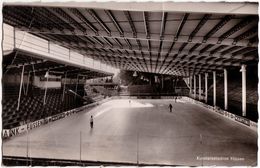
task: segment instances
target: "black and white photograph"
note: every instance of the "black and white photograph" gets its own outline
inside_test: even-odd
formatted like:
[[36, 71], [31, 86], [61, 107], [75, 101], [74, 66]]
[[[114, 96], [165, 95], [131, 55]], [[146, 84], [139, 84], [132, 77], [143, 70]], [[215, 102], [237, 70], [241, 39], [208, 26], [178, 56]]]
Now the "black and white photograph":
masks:
[[202, 1], [117, 1], [13, 1], [3, 0], [2, 5], [2, 56], [1, 81], [2, 153], [1, 166], [59, 166], [101, 167], [114, 166], [120, 167], [165, 166], [173, 167], [180, 166], [196, 167], [213, 166], [239, 166], [258, 167], [258, 52], [258, 26], [259, 18], [257, 1], [216, 1], [212, 2]]

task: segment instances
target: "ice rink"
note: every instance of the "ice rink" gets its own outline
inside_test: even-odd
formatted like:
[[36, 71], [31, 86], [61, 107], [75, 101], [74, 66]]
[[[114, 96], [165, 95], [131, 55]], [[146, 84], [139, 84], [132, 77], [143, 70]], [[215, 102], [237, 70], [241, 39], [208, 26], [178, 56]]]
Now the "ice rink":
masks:
[[[45, 158], [68, 159], [129, 163], [171, 165], [185, 165], [189, 166], [212, 165], [244, 165], [253, 166], [257, 164], [257, 133], [240, 124], [234, 122], [224, 118], [218, 114], [210, 111], [198, 105], [192, 104], [181, 99], [176, 104], [174, 100], [166, 99], [132, 99], [130, 103], [128, 99], [121, 99], [117, 100], [112, 100], [96, 107], [89, 111], [83, 111], [68, 117], [40, 127], [30, 131], [28, 134], [23, 134], [3, 142], [3, 156], [26, 156], [34, 158]], [[94, 127], [92, 130], [89, 123], [91, 114], [94, 118]], [[169, 112], [168, 104], [173, 104], [173, 112]]]

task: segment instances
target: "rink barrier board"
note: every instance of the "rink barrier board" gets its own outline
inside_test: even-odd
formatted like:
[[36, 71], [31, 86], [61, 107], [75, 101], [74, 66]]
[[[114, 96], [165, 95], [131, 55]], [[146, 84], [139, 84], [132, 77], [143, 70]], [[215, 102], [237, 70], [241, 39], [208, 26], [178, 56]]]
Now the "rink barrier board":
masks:
[[89, 109], [112, 99], [114, 98], [112, 97], [104, 99], [103, 100], [86, 105], [83, 106], [78, 108], [66, 111], [52, 116], [47, 117], [43, 119], [37, 120], [23, 125], [10, 129], [4, 129], [2, 130], [2, 134], [4, 139], [8, 138], [13, 137], [26, 132], [33, 129], [52, 122], [62, 119], [79, 112]]
[[[61, 113], [38, 120], [10, 129], [3, 129], [2, 134], [4, 139], [12, 137], [26, 132], [32, 129], [36, 128], [54, 121], [62, 119], [74, 114], [83, 111], [81, 110], [86, 110], [106, 102], [113, 99], [129, 99], [129, 98], [133, 99], [137, 99], [139, 97], [133, 96], [113, 96], [115, 97], [110, 97], [94, 103], [90, 104], [74, 109]], [[214, 107], [199, 101], [193, 99], [189, 97], [183, 96], [182, 98], [190, 102], [201, 106], [219, 114], [224, 117], [244, 125], [255, 131], [257, 131], [257, 123], [245, 118], [231, 113], [221, 109], [218, 107]], [[176, 96], [161, 96], [161, 99], [172, 99]]]
[[218, 107], [214, 107], [204, 103], [196, 100], [189, 97], [182, 97], [186, 100], [190, 102], [201, 106], [210, 110], [211, 111], [216, 113], [226, 118], [243, 125], [257, 132], [257, 123], [252, 121], [248, 119], [234, 114], [224, 110]]

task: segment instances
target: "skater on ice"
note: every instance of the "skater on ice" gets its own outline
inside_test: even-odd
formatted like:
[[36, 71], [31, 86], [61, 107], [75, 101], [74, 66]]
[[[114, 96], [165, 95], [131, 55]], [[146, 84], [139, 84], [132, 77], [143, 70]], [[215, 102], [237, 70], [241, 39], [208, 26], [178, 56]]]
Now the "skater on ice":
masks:
[[170, 112], [172, 112], [172, 105], [170, 103], [169, 106]]
[[91, 128], [93, 128], [93, 116], [91, 114], [90, 123]]

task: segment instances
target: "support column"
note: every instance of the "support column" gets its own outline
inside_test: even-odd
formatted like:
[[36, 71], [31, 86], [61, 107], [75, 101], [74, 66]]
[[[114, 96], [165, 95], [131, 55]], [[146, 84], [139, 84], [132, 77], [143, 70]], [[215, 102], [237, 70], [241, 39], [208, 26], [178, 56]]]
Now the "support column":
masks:
[[23, 83], [24, 71], [24, 65], [23, 65], [21, 77], [20, 84], [19, 94], [17, 107], [16, 110], [19, 110], [20, 103], [21, 95], [22, 87]]
[[224, 107], [226, 111], [228, 108], [228, 81], [227, 83], [228, 79], [227, 74], [227, 69], [224, 69]]
[[64, 84], [63, 88], [62, 101], [64, 101], [64, 97], [66, 84], [67, 77], [67, 73], [66, 71], [65, 76]]
[[217, 72], [213, 71], [213, 105], [215, 108], [216, 104], [216, 73]]
[[45, 91], [43, 105], [47, 104], [46, 103], [46, 99], [47, 91], [48, 80], [49, 76], [49, 69], [46, 73], [47, 83], [45, 85]]
[[13, 28], [13, 36], [14, 46], [14, 50], [16, 47], [16, 35], [15, 28]]
[[164, 87], [164, 77], [162, 75], [162, 90]]
[[201, 100], [201, 74], [199, 74], [199, 100]]
[[30, 73], [32, 72], [29, 72], [28, 75], [27, 84], [26, 91], [26, 95], [28, 95], [28, 92], [30, 80]]
[[205, 73], [205, 101], [207, 104], [208, 100], [208, 73]]
[[190, 81], [190, 96], [192, 96], [192, 77], [191, 75], [189, 79]]
[[[78, 84], [79, 76], [80, 75], [77, 75], [77, 79], [76, 84], [75, 93], [78, 93], [77, 92]], [[74, 98], [76, 98], [76, 94], [75, 94]]]
[[246, 65], [242, 65], [241, 67], [242, 77], [242, 116], [246, 116]]
[[196, 75], [194, 75], [194, 99], [196, 99]]

